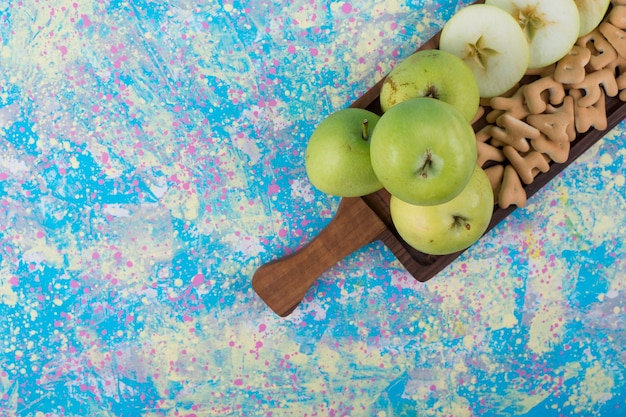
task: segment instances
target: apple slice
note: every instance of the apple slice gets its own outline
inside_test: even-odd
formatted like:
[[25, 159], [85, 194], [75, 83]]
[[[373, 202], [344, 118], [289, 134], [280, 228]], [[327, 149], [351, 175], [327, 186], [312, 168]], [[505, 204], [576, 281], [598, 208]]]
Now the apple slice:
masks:
[[528, 43], [522, 30], [513, 17], [499, 7], [483, 4], [472, 4], [461, 9], [454, 14], [443, 27], [440, 38], [440, 49], [451, 53], [461, 58], [471, 69], [476, 79], [481, 97], [486, 98], [497, 96], [502, 94], [514, 87], [524, 75], [528, 67], [529, 59], [529, 50]]
[[605, 16], [611, 2], [611, 0], [574, 0], [578, 9], [580, 17], [580, 25], [578, 38], [586, 35], [593, 31], [601, 22]]
[[569, 52], [578, 38], [580, 26], [580, 16], [576, 3], [572, 0], [486, 0], [486, 4], [498, 7], [504, 10], [514, 17], [523, 30], [529, 44], [530, 56], [529, 69], [543, 68], [556, 62]]

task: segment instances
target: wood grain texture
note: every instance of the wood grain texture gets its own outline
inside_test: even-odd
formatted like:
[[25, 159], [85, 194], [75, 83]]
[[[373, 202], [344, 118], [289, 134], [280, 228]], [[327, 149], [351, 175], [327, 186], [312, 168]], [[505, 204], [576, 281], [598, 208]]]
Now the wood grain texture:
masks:
[[362, 198], [343, 198], [335, 215], [327, 226], [305, 246], [291, 255], [263, 265], [255, 273], [252, 280], [252, 285], [255, 291], [274, 312], [280, 316], [287, 316], [296, 308], [316, 279], [329, 268], [356, 250], [367, 244], [379, 239], [391, 243], [394, 238], [388, 231], [386, 224], [370, 209]]

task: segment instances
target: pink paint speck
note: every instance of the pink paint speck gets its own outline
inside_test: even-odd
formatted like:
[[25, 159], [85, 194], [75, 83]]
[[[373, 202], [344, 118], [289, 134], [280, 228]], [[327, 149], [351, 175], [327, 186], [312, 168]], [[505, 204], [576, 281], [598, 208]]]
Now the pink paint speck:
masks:
[[309, 50], [311, 55], [313, 56], [317, 56], [319, 53], [319, 51], [315, 48], [310, 48]]
[[346, 13], [346, 14], [351, 12], [352, 10], [352, 5], [349, 3], [344, 3], [341, 8], [342, 12]]
[[82, 22], [84, 27], [88, 27], [91, 26], [91, 21], [87, 15], [82, 15], [81, 18], [82, 18]]
[[288, 53], [293, 54], [297, 53], [296, 52], [296, 47], [293, 45], [289, 45], [288, 49]]
[[235, 385], [238, 386], [242, 386], [243, 384], [243, 380], [241, 379], [236, 379], [234, 382]]
[[272, 195], [277, 194], [280, 190], [280, 188], [275, 184], [271, 184], [268, 189], [268, 195]]
[[192, 280], [192, 285], [195, 287], [202, 285], [205, 281], [205, 277], [203, 274], [199, 273], [195, 275]]

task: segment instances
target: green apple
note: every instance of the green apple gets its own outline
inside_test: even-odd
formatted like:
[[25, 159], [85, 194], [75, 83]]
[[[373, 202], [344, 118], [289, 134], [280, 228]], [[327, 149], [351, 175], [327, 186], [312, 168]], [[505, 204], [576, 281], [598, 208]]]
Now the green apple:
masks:
[[501, 8], [513, 16], [521, 27], [527, 38], [529, 45], [530, 54], [529, 69], [543, 68], [556, 62], [569, 52], [578, 38], [580, 27], [580, 17], [576, 3], [572, 0], [485, 0], [486, 4]]
[[578, 9], [580, 17], [580, 25], [578, 37], [585, 36], [597, 28], [605, 16], [612, 0], [574, 0]]
[[395, 105], [382, 115], [372, 135], [370, 149], [372, 166], [376, 175], [386, 189], [392, 194], [405, 201], [413, 204], [428, 205], [440, 204], [453, 198], [464, 188], [471, 176], [477, 160], [477, 149], [474, 131], [470, 123], [453, 105], [427, 96], [410, 99]]
[[365, 195], [381, 189], [382, 185], [376, 176], [371, 165], [370, 153], [371, 133], [381, 117], [376, 114], [362, 108], [345, 108], [331, 114], [320, 122], [309, 139], [305, 154], [305, 167], [308, 178], [317, 189], [328, 194], [344, 197], [353, 197]]
[[442, 100], [456, 107], [468, 121], [472, 121], [478, 111], [480, 96], [478, 86], [472, 71], [462, 59], [448, 52], [437, 49], [417, 51], [402, 61], [390, 71], [382, 85], [380, 93], [380, 102], [383, 113], [394, 105], [411, 98], [420, 97], [430, 97]]
[[483, 169], [476, 165], [470, 181], [460, 194], [453, 199], [440, 205], [432, 206], [424, 206], [412, 205], [392, 196], [390, 202], [390, 212], [393, 223], [399, 235], [412, 247], [421, 252], [432, 255], [444, 255], [458, 252], [468, 248], [484, 234], [490, 223], [494, 208], [494, 194], [489, 180]]
[[471, 69], [476, 79], [481, 97], [488, 98], [503, 94], [515, 86], [525, 74], [528, 67], [530, 54], [527, 40], [521, 28], [514, 18], [499, 7], [482, 4], [472, 4], [459, 9], [444, 25], [441, 32], [439, 48], [455, 55], [462, 59]]

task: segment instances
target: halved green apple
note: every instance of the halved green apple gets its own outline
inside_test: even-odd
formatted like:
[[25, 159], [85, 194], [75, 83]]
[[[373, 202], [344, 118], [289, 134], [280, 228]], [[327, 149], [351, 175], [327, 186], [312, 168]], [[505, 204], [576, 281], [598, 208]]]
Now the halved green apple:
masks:
[[476, 79], [481, 97], [486, 98], [497, 96], [502, 94], [514, 87], [524, 75], [528, 67], [530, 57], [528, 43], [521, 28], [513, 17], [499, 7], [485, 4], [472, 4], [457, 11], [442, 28], [439, 48], [462, 58], [471, 69]]
[[576, 3], [572, 0], [486, 0], [486, 4], [499, 7], [515, 18], [526, 36], [529, 45], [530, 55], [529, 69], [543, 68], [556, 62], [567, 54], [572, 48], [579, 36], [580, 22], [580, 16]]

